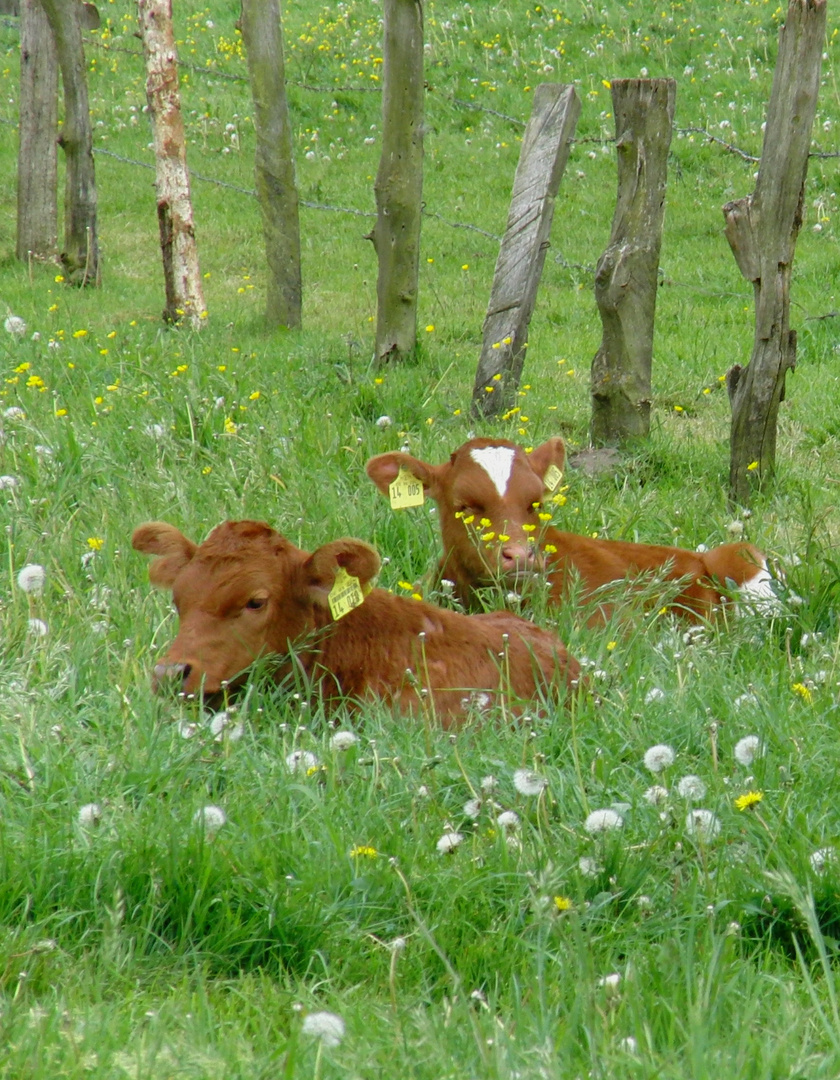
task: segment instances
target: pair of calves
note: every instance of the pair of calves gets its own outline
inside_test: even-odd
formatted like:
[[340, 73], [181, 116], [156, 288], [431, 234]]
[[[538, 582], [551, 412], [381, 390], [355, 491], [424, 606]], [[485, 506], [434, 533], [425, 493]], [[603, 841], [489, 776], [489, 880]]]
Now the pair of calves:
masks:
[[[478, 692], [484, 704], [499, 702], [511, 708], [538, 695], [566, 698], [579, 683], [580, 667], [557, 636], [506, 610], [470, 616], [369, 587], [381, 565], [376, 551], [362, 541], [342, 538], [308, 554], [261, 522], [223, 522], [198, 546], [168, 523], [152, 522], [139, 527], [132, 538], [136, 549], [157, 556], [149, 569], [152, 583], [171, 590], [179, 618], [179, 633], [155, 673], [157, 683], [177, 681], [184, 693], [212, 695], [237, 678], [259, 657], [274, 657], [278, 679], [297, 670], [327, 703], [379, 699], [403, 712], [426, 711], [447, 726], [471, 710]], [[729, 591], [744, 590], [767, 600], [772, 594], [765, 559], [751, 544], [729, 544], [701, 554], [674, 548], [589, 539], [548, 527], [539, 519], [546, 487], [555, 488], [565, 460], [562, 439], [551, 439], [530, 453], [505, 440], [473, 439], [436, 467], [403, 453], [382, 454], [368, 461], [367, 473], [385, 494], [402, 468], [416, 478], [438, 505], [444, 550], [439, 573], [454, 582], [456, 595], [469, 608], [479, 587], [495, 580], [516, 588], [536, 574], [548, 580], [550, 601], [559, 605], [574, 583], [588, 600], [610, 583], [655, 574], [673, 584], [671, 605], [693, 621], [708, 618]], [[355, 580], [357, 606], [335, 618], [330, 603], [336, 585]], [[595, 605], [589, 622], [609, 619], [612, 605]]]

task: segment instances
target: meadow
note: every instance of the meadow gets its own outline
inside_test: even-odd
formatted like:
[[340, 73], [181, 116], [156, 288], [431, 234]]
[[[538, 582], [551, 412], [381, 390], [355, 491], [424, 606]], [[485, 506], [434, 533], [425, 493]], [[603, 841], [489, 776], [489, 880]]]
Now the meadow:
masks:
[[[302, 213], [304, 329], [292, 333], [265, 328], [263, 240], [253, 190], [253, 116], [234, 0], [175, 6], [198, 244], [209, 316], [201, 332], [162, 326], [163, 293], [142, 56], [133, 5], [113, 0], [87, 44], [103, 257], [102, 289], [68, 290], [56, 267], [14, 261], [18, 32], [14, 18], [0, 22], [0, 155], [8, 181], [0, 192], [0, 522], [5, 543], [0, 598], [0, 1078], [360, 1077], [463, 1078], [834, 1078], [840, 1073], [838, 744], [840, 471], [837, 158], [812, 158], [791, 294], [800, 355], [780, 415], [778, 477], [747, 509], [726, 506], [729, 408], [721, 376], [751, 353], [754, 302], [723, 237], [722, 204], [752, 191], [783, 8], [767, 2], [576, 0], [568, 5], [426, 2], [427, 123], [418, 361], [381, 370], [372, 365], [376, 267], [370, 241], [381, 124], [381, 3], [285, 3], [286, 58]], [[653, 433], [606, 475], [569, 469], [554, 522], [573, 531], [696, 548], [744, 534], [784, 568], [778, 616], [744, 613], [695, 634], [656, 611], [632, 628], [585, 629], [573, 608], [536, 612], [586, 665], [597, 694], [569, 712], [542, 701], [517, 726], [478, 716], [452, 735], [373, 707], [331, 726], [316, 707], [275, 689], [261, 671], [222, 715], [151, 694], [149, 669], [175, 632], [169, 597], [150, 588], [146, 560], [130, 548], [131, 529], [149, 519], [169, 520], [197, 540], [224, 517], [259, 517], [308, 550], [344, 534], [369, 540], [387, 560], [379, 584], [405, 594], [425, 590], [438, 547], [433, 505], [394, 513], [363, 474], [368, 456], [405, 445], [424, 460], [441, 461], [474, 430], [534, 444], [559, 433], [572, 451], [587, 446], [589, 365], [601, 339], [592, 275], [609, 235], [616, 187], [609, 79], [650, 75], [678, 80], [654, 351]], [[583, 103], [532, 324], [519, 410], [475, 429], [468, 406], [486, 304], [532, 89], [542, 80], [575, 82]], [[837, 16], [830, 10], [813, 150], [838, 151]]]

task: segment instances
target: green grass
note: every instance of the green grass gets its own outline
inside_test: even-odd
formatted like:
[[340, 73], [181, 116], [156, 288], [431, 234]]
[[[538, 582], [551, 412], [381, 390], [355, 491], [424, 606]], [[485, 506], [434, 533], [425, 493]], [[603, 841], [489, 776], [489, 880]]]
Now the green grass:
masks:
[[[372, 365], [376, 269], [366, 216], [303, 207], [304, 330], [272, 332], [262, 322], [266, 270], [253, 188], [252, 110], [230, 2], [176, 12], [190, 168], [234, 188], [193, 179], [196, 226], [210, 319], [200, 334], [165, 327], [154, 199], [142, 66], [131, 4], [117, 0], [88, 49], [96, 145], [97, 163], [104, 286], [76, 292], [55, 281], [56, 268], [14, 262], [14, 185], [0, 190], [0, 311], [26, 319], [26, 335], [0, 334], [0, 472], [18, 483], [0, 490], [0, 523], [7, 538], [0, 578], [0, 1008], [3, 1077], [501, 1077], [835, 1078], [840, 1067], [835, 967], [840, 928], [840, 862], [810, 857], [837, 844], [838, 510], [837, 160], [812, 159], [792, 289], [800, 356], [781, 412], [777, 480], [741, 519], [746, 535], [786, 566], [785, 615], [771, 624], [748, 615], [688, 643], [671, 620], [652, 615], [631, 631], [583, 629], [573, 609], [537, 612], [589, 666], [598, 696], [570, 714], [536, 703], [530, 722], [511, 729], [491, 716], [450, 736], [373, 708], [351, 721], [359, 742], [340, 752], [322, 715], [258, 677], [238, 711], [243, 737], [217, 739], [191, 707], [151, 696], [148, 670], [175, 630], [168, 598], [149, 588], [146, 561], [130, 549], [130, 530], [145, 519], [168, 519], [197, 539], [225, 516], [266, 518], [304, 548], [347, 534], [372, 541], [387, 558], [381, 584], [421, 581], [437, 557], [436, 520], [427, 508], [394, 514], [363, 474], [367, 456], [407, 444], [418, 457], [442, 461], [472, 430], [467, 410], [498, 244], [521, 136], [539, 80], [575, 81], [584, 106], [560, 195], [531, 335], [519, 416], [481, 428], [533, 444], [559, 432], [573, 449], [587, 443], [589, 365], [600, 339], [592, 270], [608, 238], [616, 187], [608, 78], [648, 74], [678, 79], [655, 343], [653, 433], [610, 475], [592, 479], [570, 469], [561, 523], [576, 531], [695, 547], [728, 539], [734, 515], [726, 506], [729, 408], [719, 377], [752, 348], [752, 297], [723, 239], [721, 205], [752, 190], [755, 166], [687, 130], [697, 126], [757, 155], [782, 11], [767, 3], [578, 4], [561, 10], [517, 3], [426, 4], [427, 131], [418, 362], [377, 372]], [[342, 5], [285, 5], [286, 51], [300, 193], [307, 202], [371, 213], [381, 125], [381, 87], [380, 4], [354, 0]], [[1, 25], [3, 164], [14, 171], [18, 54], [17, 27]], [[840, 114], [834, 64], [838, 31], [831, 11], [814, 147], [832, 152]], [[321, 1048], [301, 1030], [305, 1013], [328, 1009], [346, 1020], [342, 1045]], [[623, 828], [592, 837], [583, 825], [591, 811], [618, 806]], [[35, 561], [47, 569], [43, 596], [26, 596], [15, 583], [20, 568]], [[721, 829], [706, 844], [686, 824], [692, 807], [713, 811]], [[677, 761], [657, 777], [642, 764], [646, 749], [666, 742]], [[512, 778], [524, 766], [547, 780], [541, 796], [519, 795]], [[735, 761], [735, 745], [757, 734], [765, 750], [748, 768]], [[698, 775], [707, 791], [697, 804], [677, 794], [681, 777]], [[464, 809], [489, 775], [498, 781], [474, 820]], [[227, 822], [212, 836], [200, 826], [203, 807], [221, 807]], [[317, 756], [313, 770], [293, 771], [286, 759], [300, 749]], [[448, 856], [436, 844], [453, 830], [464, 838]], [[658, 806], [644, 798], [653, 782], [670, 789]], [[748, 790], [764, 796], [751, 811], [734, 806]], [[516, 830], [496, 822], [503, 810], [519, 815]]]

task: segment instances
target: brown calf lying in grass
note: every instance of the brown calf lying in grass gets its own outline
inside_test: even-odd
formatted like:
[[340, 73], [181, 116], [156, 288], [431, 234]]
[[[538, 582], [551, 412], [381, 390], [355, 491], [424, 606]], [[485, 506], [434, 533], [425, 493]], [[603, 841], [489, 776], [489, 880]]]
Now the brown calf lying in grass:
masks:
[[543, 523], [549, 515], [541, 513], [544, 496], [558, 485], [565, 458], [564, 442], [555, 436], [530, 452], [503, 439], [475, 438], [458, 448], [444, 464], [432, 465], [399, 451], [371, 457], [366, 466], [368, 475], [385, 495], [402, 467], [423, 484], [426, 494], [437, 502], [444, 552], [439, 567], [440, 576], [454, 582], [456, 596], [469, 607], [475, 602], [475, 589], [495, 582], [516, 589], [539, 573], [547, 576], [550, 602], [558, 605], [576, 589], [580, 600], [595, 605], [589, 622], [596, 624], [611, 617], [616, 592], [611, 591], [609, 602], [599, 602], [599, 592], [612, 583], [629, 581], [629, 589], [638, 590], [647, 581], [659, 579], [672, 584], [665, 590], [668, 606], [694, 621], [707, 618], [732, 592], [740, 592], [745, 601], [772, 604], [775, 600], [764, 556], [748, 542], [729, 543], [701, 553], [673, 547], [592, 538], [558, 530]]
[[[361, 597], [381, 565], [375, 549], [356, 539], [339, 539], [309, 553], [294, 546], [263, 522], [231, 520], [216, 527], [202, 544], [196, 545], [170, 524], [152, 521], [137, 528], [131, 541], [137, 550], [157, 556], [149, 569], [152, 584], [171, 589], [180, 620], [178, 633], [162, 661], [153, 669], [156, 688], [169, 683], [185, 694], [210, 695], [239, 680], [250, 665], [261, 657], [277, 657], [276, 676], [279, 680], [296, 669], [328, 704], [380, 699], [403, 712], [427, 711], [448, 726], [467, 712], [476, 691], [493, 701], [514, 705], [544, 693], [564, 696], [579, 680], [580, 668], [556, 636], [507, 611], [468, 616], [374, 588]], [[358, 581], [348, 587], [358, 605], [334, 619], [329, 601], [337, 582], [348, 585], [345, 573]]]

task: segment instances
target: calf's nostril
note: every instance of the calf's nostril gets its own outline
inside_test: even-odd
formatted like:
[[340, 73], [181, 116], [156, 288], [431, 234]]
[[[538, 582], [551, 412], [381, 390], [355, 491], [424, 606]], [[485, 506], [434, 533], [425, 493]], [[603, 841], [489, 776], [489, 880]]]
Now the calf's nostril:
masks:
[[186, 682], [190, 675], [192, 670], [192, 665], [188, 663], [178, 666], [180, 666], [182, 670], [182, 682]]

